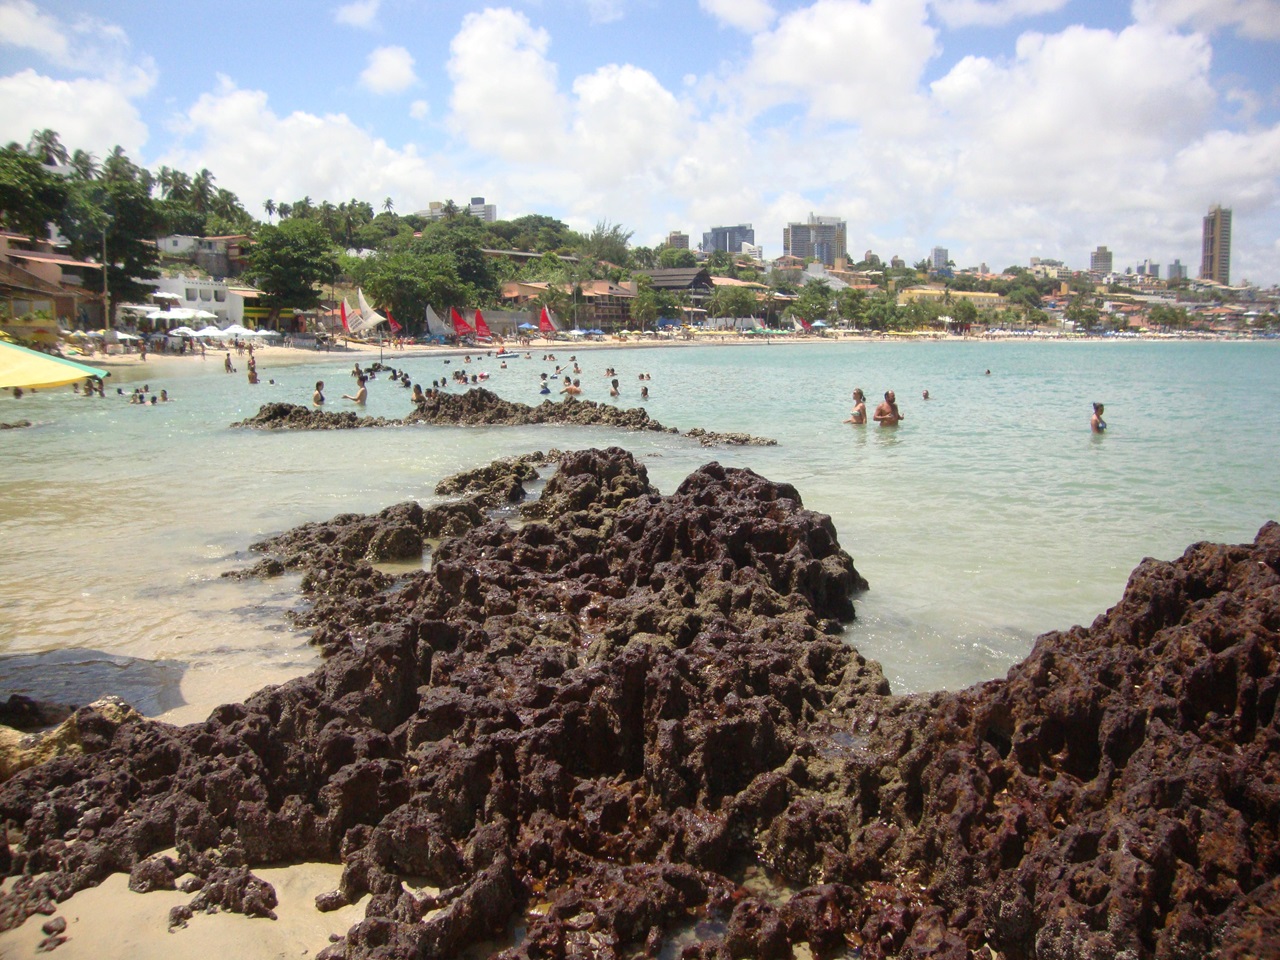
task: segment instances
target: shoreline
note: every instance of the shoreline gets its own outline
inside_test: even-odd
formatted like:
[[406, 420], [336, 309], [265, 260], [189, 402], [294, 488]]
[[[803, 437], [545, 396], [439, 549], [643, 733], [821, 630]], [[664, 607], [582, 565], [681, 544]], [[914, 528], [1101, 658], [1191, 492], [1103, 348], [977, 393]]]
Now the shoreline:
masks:
[[[1151, 336], [1095, 337], [1013, 334], [1002, 336], [865, 335], [861, 334], [824, 337], [790, 337], [766, 338], [704, 333], [691, 339], [668, 339], [613, 341], [584, 340], [580, 341], [537, 341], [531, 347], [506, 348], [525, 360], [524, 355], [555, 352], [614, 350], [675, 349], [714, 346], [808, 347], [847, 344], [947, 343], [990, 344], [1034, 344], [1231, 343], [1256, 343], [1277, 339], [1272, 337], [1247, 336]], [[255, 344], [255, 356], [292, 366], [319, 363], [359, 362], [372, 356], [381, 358], [380, 362], [425, 357], [493, 357], [496, 347], [460, 347], [448, 345], [416, 344], [394, 347], [372, 343], [346, 342], [334, 350]], [[100, 356], [75, 355], [66, 358], [102, 368], [142, 368], [150, 364], [183, 365], [201, 359], [197, 354], [149, 353], [145, 362], [135, 353]], [[218, 356], [227, 352], [225, 348], [207, 350], [203, 363], [217, 362]], [[244, 359], [246, 355], [234, 354], [233, 363]]]

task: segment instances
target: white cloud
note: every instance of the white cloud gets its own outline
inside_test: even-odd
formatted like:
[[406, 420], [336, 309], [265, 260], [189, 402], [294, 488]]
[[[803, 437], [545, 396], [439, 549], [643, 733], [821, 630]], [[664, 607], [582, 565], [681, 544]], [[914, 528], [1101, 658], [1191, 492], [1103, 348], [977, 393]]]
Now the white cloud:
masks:
[[57, 66], [78, 73], [104, 77], [120, 87], [125, 96], [141, 96], [153, 87], [157, 78], [157, 71], [152, 57], [135, 55], [126, 32], [118, 26], [84, 15], [68, 25], [49, 15], [41, 12], [28, 0], [0, 0], [0, 42], [33, 50]]
[[920, 78], [929, 60], [937, 54], [936, 33], [925, 21], [925, 0], [818, 0], [810, 6], [785, 15], [773, 31], [753, 38], [753, 58], [743, 73], [759, 86], [754, 96], [759, 107], [783, 103], [804, 104], [815, 118], [861, 123], [873, 127], [900, 127], [918, 119]]
[[586, 0], [590, 17], [593, 23], [608, 23], [621, 19], [624, 14], [624, 0]]
[[1071, 0], [931, 0], [933, 8], [943, 22], [953, 28], [972, 26], [1001, 26], [1015, 20], [1058, 11], [1067, 5]]
[[373, 200], [388, 195], [407, 198], [405, 210], [415, 203], [424, 207], [423, 185], [440, 179], [439, 172], [412, 147], [397, 150], [340, 114], [317, 115], [299, 111], [281, 116], [272, 109], [264, 91], [240, 89], [223, 76], [216, 91], [202, 95], [182, 118], [188, 134], [183, 144], [155, 162], [191, 171], [206, 167], [216, 173], [219, 185], [235, 191], [249, 211], [258, 211], [266, 197], [291, 202], [307, 194], [316, 202], [342, 202], [354, 196]]
[[0, 79], [0, 142], [18, 141], [25, 144], [33, 130], [49, 128], [58, 132], [62, 143], [68, 150], [85, 149], [102, 156], [118, 144], [134, 157], [148, 138], [147, 128], [125, 89], [106, 80], [83, 78], [68, 80], [53, 79], [30, 69]]
[[551, 40], [546, 30], [534, 28], [523, 14], [509, 9], [491, 9], [467, 15], [450, 46], [451, 55], [447, 68], [454, 85], [450, 103], [450, 124], [475, 148], [515, 162], [554, 151], [565, 129], [567, 106], [558, 90], [556, 66], [546, 57]]
[[379, 11], [381, 0], [355, 0], [341, 6], [334, 12], [334, 20], [338, 23], [363, 28], [371, 28]]
[[698, 0], [701, 8], [723, 24], [751, 33], [757, 33], [770, 27], [776, 18], [777, 14], [770, 0]]
[[428, 101], [421, 99], [413, 101], [410, 105], [409, 112], [411, 118], [419, 121], [424, 120], [430, 115], [430, 107]]
[[0, 4], [0, 43], [27, 48], [41, 53], [57, 63], [64, 64], [68, 62], [69, 43], [61, 24], [55, 17], [43, 13], [29, 0], [8, 0]]
[[360, 75], [360, 82], [363, 87], [375, 93], [384, 94], [403, 92], [418, 81], [414, 69], [414, 59], [406, 48], [399, 46], [387, 46], [375, 49], [369, 55], [366, 67]]
[[1280, 0], [1133, 0], [1132, 13], [1137, 22], [1152, 22], [1174, 27], [1190, 25], [1196, 28], [1212, 31], [1223, 28], [1236, 28], [1243, 37], [1259, 40], [1280, 40]]

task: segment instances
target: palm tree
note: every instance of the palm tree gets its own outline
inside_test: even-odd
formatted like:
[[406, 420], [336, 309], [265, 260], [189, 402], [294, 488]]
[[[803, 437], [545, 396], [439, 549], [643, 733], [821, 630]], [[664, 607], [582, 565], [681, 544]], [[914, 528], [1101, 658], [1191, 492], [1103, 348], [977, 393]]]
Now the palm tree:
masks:
[[93, 180], [97, 178], [100, 172], [100, 165], [93, 154], [77, 148], [71, 159], [70, 163], [76, 174], [82, 180]]
[[277, 211], [279, 216], [282, 220], [290, 218], [292, 214], [292, 206], [288, 203], [280, 203], [277, 207]]
[[382, 206], [384, 212], [389, 214], [393, 212], [394, 205], [392, 200], [389, 196], [384, 199]]
[[313, 209], [313, 202], [309, 195], [305, 195], [301, 200], [295, 202], [292, 207], [293, 216], [300, 218], [305, 218], [309, 217]]
[[27, 149], [29, 153], [40, 158], [44, 164], [68, 164], [70, 157], [57, 132], [50, 129], [45, 129], [40, 131], [33, 131]]
[[451, 221], [457, 218], [460, 212], [460, 207], [451, 199], [447, 199], [441, 208], [444, 219]]
[[277, 210], [276, 205], [273, 199], [269, 198], [263, 202], [263, 208], [269, 219], [273, 217]]
[[211, 201], [211, 208], [214, 213], [223, 218], [230, 221], [238, 221], [245, 213], [240, 203], [238, 196], [231, 191], [224, 188], [218, 188]]
[[191, 181], [191, 205], [198, 213], [207, 213], [212, 207], [214, 195], [214, 175], [206, 168], [202, 168]]

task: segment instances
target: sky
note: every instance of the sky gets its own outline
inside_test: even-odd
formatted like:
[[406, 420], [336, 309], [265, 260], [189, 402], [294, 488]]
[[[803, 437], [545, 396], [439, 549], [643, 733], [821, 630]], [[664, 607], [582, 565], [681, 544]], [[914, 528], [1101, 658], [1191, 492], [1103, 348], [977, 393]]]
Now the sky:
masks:
[[425, 209], [430, 201], [484, 196], [504, 220], [530, 213], [552, 215], [585, 232], [603, 220], [633, 232], [632, 244], [655, 245], [676, 229], [698, 241], [711, 226], [751, 223], [767, 257], [781, 255], [783, 226], [816, 215], [846, 219], [851, 260], [868, 250], [913, 262], [944, 246], [958, 267], [1026, 265], [1037, 255], [1085, 270], [1094, 247], [1109, 246], [1118, 268], [1177, 260], [1198, 272], [1202, 218], [1214, 203], [1233, 209], [1232, 282], [1280, 283], [1280, 0], [513, 0], [494, 6], [444, 0], [154, 2], [150, 0], [0, 0], [0, 142], [27, 142], [34, 129], [53, 128], [66, 146], [104, 155], [118, 143], [142, 166], [209, 171], [261, 219], [265, 200], [391, 201], [400, 214]]

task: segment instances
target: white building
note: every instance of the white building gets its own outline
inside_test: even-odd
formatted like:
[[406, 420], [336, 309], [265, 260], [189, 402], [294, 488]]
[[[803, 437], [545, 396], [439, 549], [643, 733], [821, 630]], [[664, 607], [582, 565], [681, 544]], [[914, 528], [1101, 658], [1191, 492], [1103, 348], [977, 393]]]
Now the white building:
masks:
[[176, 277], [163, 277], [155, 281], [157, 291], [176, 295], [179, 299], [171, 301], [173, 307], [202, 311], [213, 314], [215, 319], [206, 321], [220, 327], [225, 327], [232, 323], [244, 324], [245, 319], [256, 320], [254, 315], [262, 312], [255, 305], [260, 292], [243, 284], [236, 284], [204, 278], [180, 276]]

